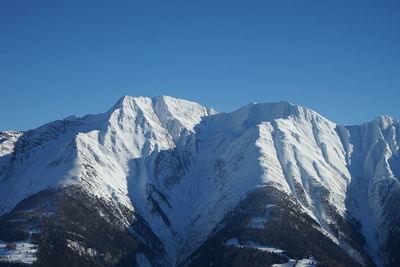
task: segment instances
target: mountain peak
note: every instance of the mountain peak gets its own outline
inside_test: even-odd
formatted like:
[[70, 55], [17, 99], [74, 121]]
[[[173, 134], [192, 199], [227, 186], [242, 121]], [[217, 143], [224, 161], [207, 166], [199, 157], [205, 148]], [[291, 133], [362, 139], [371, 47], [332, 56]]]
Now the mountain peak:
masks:
[[396, 119], [388, 115], [381, 115], [377, 117], [374, 120], [374, 121], [379, 123], [383, 125], [391, 124], [396, 121]]
[[115, 104], [114, 106], [116, 106], [120, 107], [129, 102], [133, 100], [133, 97], [128, 95], [125, 95], [120, 98], [118, 100]]
[[308, 121], [316, 119], [316, 120], [330, 122], [315, 111], [284, 101], [279, 102], [265, 103], [250, 103], [231, 113], [225, 113], [231, 121], [232, 128], [238, 128], [253, 126], [257, 125], [263, 122], [269, 122], [280, 119], [286, 119], [290, 117], [304, 119]]
[[163, 101], [165, 102], [171, 100], [187, 101], [187, 100], [176, 98], [170, 96], [164, 95], [160, 95], [158, 96], [152, 97], [152, 100], [155, 102]]
[[114, 105], [111, 109], [112, 111], [116, 109], [123, 108], [123, 109], [130, 108], [134, 107], [136, 104], [148, 104], [151, 102], [151, 98], [140, 96], [136, 97], [128, 96], [130, 95], [125, 95], [119, 99]]
[[398, 120], [388, 115], [380, 115], [371, 121], [364, 123], [361, 125], [371, 126], [378, 129], [385, 129], [389, 127], [389, 126], [397, 123], [398, 121]]
[[204, 107], [197, 103], [185, 100], [163, 95], [163, 96], [152, 97], [152, 102], [154, 111], [161, 123], [168, 131], [175, 141], [181, 134], [182, 130], [194, 131], [194, 127], [199, 124], [203, 117], [218, 113], [213, 109]]

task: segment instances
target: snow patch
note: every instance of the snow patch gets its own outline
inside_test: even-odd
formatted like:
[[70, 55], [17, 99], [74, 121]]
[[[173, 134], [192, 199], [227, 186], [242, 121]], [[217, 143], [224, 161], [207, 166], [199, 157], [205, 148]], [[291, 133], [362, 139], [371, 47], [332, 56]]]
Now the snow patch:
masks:
[[312, 257], [308, 258], [310, 259], [304, 259], [298, 260], [290, 259], [287, 263], [281, 264], [273, 264], [272, 267], [313, 267], [317, 265], [318, 261], [317, 261]]
[[37, 251], [37, 245], [32, 244], [31, 241], [19, 241], [7, 243], [0, 240], [0, 262], [7, 262], [18, 263], [33, 264], [37, 259], [36, 255]]
[[264, 251], [277, 254], [281, 254], [285, 251], [284, 250], [277, 248], [274, 247], [261, 245], [255, 242], [251, 241], [247, 242], [245, 245], [241, 245], [238, 240], [237, 238], [230, 238], [232, 239], [228, 239], [225, 243], [225, 245], [229, 246], [233, 246], [241, 248], [245, 248], [245, 247], [258, 249]]
[[284, 251], [284, 250], [277, 248], [274, 247], [261, 245], [256, 243], [257, 242], [249, 241], [251, 242], [247, 242], [246, 245], [248, 247], [250, 247], [265, 251], [272, 253], [278, 254], [282, 254]]
[[95, 249], [91, 248], [87, 248], [84, 246], [79, 242], [74, 241], [70, 240], [67, 240], [67, 245], [71, 250], [75, 251], [80, 255], [87, 255], [93, 257], [97, 255], [97, 251]]
[[288, 258], [288, 262], [283, 264], [274, 264], [271, 266], [276, 267], [313, 267], [319, 262], [312, 256], [311, 256], [307, 259], [302, 259], [298, 260], [289, 258], [285, 253], [284, 255], [284, 250], [270, 246], [264, 246], [252, 241], [248, 241], [245, 245], [241, 245], [238, 240], [237, 238], [231, 238], [231, 239], [226, 240], [225, 245], [230, 246], [234, 246], [240, 248], [252, 248], [261, 250], [266, 252], [278, 254], [279, 255]]

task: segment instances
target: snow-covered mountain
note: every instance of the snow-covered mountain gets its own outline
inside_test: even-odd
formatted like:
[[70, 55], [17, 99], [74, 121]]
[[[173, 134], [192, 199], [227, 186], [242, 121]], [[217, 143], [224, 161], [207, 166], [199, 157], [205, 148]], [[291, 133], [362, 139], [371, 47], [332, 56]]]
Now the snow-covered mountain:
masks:
[[[205, 266], [212, 265], [293, 266], [298, 259], [298, 266], [307, 261], [329, 266], [398, 266], [400, 262], [399, 206], [400, 194], [400, 163], [399, 158], [400, 122], [385, 115], [360, 126], [337, 125], [311, 110], [285, 102], [247, 105], [231, 113], [220, 113], [192, 102], [165, 96], [150, 98], [124, 96], [106, 113], [81, 117], [70, 117], [24, 132], [0, 132], [0, 242], [29, 241], [38, 247], [36, 265], [49, 265], [63, 254], [65, 265], [107, 266], [112, 265], [137, 266]], [[10, 261], [0, 257], [0, 263]]]

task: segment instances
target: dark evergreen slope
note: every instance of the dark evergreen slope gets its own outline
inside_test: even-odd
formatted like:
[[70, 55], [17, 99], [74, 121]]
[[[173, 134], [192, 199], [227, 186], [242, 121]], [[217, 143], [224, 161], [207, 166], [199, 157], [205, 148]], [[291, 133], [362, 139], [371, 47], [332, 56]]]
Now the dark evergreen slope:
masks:
[[[58, 190], [48, 190], [42, 191], [28, 198], [17, 205], [11, 212], [4, 215], [0, 218], [0, 240], [12, 243], [16, 241], [30, 240], [38, 246], [37, 261], [32, 265], [40, 266], [137, 266], [135, 256], [140, 252], [146, 254], [148, 259], [154, 260], [153, 266], [161, 266], [163, 253], [161, 244], [142, 219], [133, 220], [134, 215], [123, 207], [116, 207], [100, 199], [91, 196], [76, 187], [69, 187]], [[20, 263], [0, 263], [0, 266], [25, 266]], [[147, 240], [148, 245], [153, 243], [152, 249], [132, 236]], [[133, 225], [129, 229], [122, 223], [126, 221]]]
[[[20, 203], [10, 212], [0, 217], [0, 239], [11, 243], [17, 241], [31, 239], [39, 248], [37, 255], [38, 259], [34, 266], [138, 266], [137, 257], [139, 253], [145, 254], [153, 266], [168, 266], [164, 258], [165, 254], [162, 244], [143, 219], [123, 207], [116, 207], [84, 192], [77, 187], [70, 187], [58, 190], [45, 190], [28, 198]], [[290, 197], [273, 187], [266, 187], [251, 191], [243, 201], [218, 224], [208, 240], [179, 266], [266, 266], [287, 262], [291, 259], [298, 260], [313, 257], [319, 263], [315, 266], [363, 266], [320, 231], [318, 223], [300, 209], [296, 199]], [[359, 231], [359, 225], [348, 219], [330, 227], [346, 232], [347, 242], [357, 247], [365, 266], [376, 266], [363, 249], [364, 241]], [[272, 253], [245, 245], [252, 243], [282, 249], [284, 253]], [[227, 240], [236, 238], [242, 247], [226, 244]], [[19, 263], [1, 263], [0, 266], [25, 266]], [[254, 218], [265, 219], [254, 223]], [[129, 222], [127, 227], [124, 221]], [[388, 266], [396, 266], [394, 263]]]
[[[307, 259], [311, 256], [318, 260], [318, 266], [363, 266], [350, 257], [348, 253], [318, 230], [318, 224], [308, 215], [302, 212], [295, 199], [289, 197], [273, 187], [266, 187], [252, 192], [221, 222], [215, 230], [215, 234], [184, 262], [190, 266], [266, 266], [274, 264], [288, 262], [288, 259]], [[283, 254], [271, 253], [250, 247], [245, 246], [250, 243], [255, 243], [284, 250]], [[354, 236], [349, 235], [348, 240], [355, 243], [361, 238], [355, 225], [348, 221], [347, 225], [348, 229], [354, 232]], [[358, 247], [366, 266], [375, 266], [373, 262], [365, 252], [361, 246]], [[245, 247], [240, 248], [235, 246], [227, 245], [226, 241], [234, 237]], [[254, 225], [253, 218], [265, 218], [265, 220]]]

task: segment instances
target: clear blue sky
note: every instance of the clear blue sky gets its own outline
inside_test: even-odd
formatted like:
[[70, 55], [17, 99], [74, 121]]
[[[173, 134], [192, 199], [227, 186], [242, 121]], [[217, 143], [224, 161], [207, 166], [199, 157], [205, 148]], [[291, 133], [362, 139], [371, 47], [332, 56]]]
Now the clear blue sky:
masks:
[[0, 8], [0, 130], [25, 130], [73, 114], [81, 115], [107, 111], [121, 95], [144, 96], [168, 95], [195, 101], [222, 111], [231, 111], [250, 102], [272, 102], [284, 100], [311, 108], [337, 123], [354, 124], [371, 120], [380, 114], [387, 114], [400, 119], [400, 1], [299, 0], [225, 1], [214, 0], [156, 1], [151, 0], [131, 1], [115, 1], [1, 0]]

